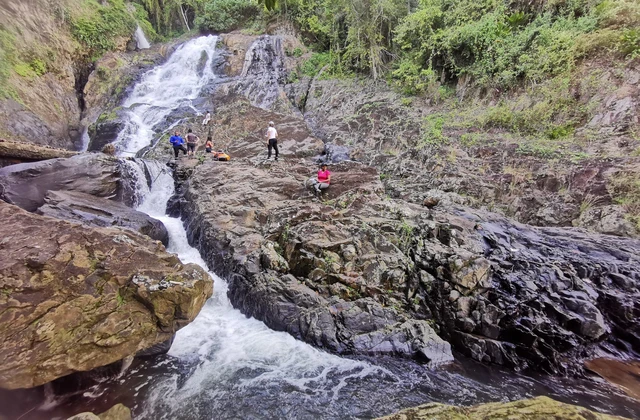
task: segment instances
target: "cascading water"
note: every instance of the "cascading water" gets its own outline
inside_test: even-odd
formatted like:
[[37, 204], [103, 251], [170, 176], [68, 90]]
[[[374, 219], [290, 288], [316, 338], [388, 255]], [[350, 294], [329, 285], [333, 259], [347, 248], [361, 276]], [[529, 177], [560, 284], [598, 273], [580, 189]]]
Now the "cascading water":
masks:
[[[214, 294], [193, 322], [178, 332], [169, 353], [149, 360], [136, 360], [132, 369], [121, 377], [98, 385], [82, 394], [60, 402], [54, 407], [32, 411], [33, 418], [64, 417], [83, 410], [101, 412], [117, 403], [123, 403], [132, 409], [136, 418], [147, 419], [264, 418], [370, 418], [431, 401], [458, 404], [467, 404], [548, 395], [560, 400], [640, 419], [640, 410], [634, 402], [592, 382], [553, 378], [532, 378], [460, 358], [453, 366], [433, 370], [412, 361], [387, 357], [353, 359], [335, 356], [314, 348], [282, 332], [274, 332], [257, 320], [247, 318], [230, 305], [225, 281], [211, 273], [215, 280]], [[148, 73], [138, 85], [126, 103], [131, 107], [131, 125], [121, 135], [120, 147], [134, 152], [148, 144], [153, 137], [153, 127], [175, 108], [195, 97], [214, 76], [208, 73], [200, 80], [180, 67], [186, 59], [188, 67], [200, 58], [203, 50], [212, 57], [216, 37], [202, 37], [189, 42], [178, 49], [166, 64]], [[138, 209], [164, 222], [170, 237], [168, 250], [177, 254], [181, 260], [207, 267], [197, 250], [188, 244], [186, 232], [180, 220], [165, 215], [167, 201], [174, 192], [174, 182], [168, 168], [158, 162], [135, 159], [130, 172], [138, 179], [141, 204]]]
[[212, 67], [217, 40], [217, 36], [207, 36], [194, 39], [180, 46], [171, 56], [168, 61], [144, 74], [140, 82], [136, 84], [132, 93], [123, 103], [123, 107], [128, 109], [125, 127], [119, 135], [115, 143], [117, 149], [120, 154], [131, 156], [136, 154], [140, 150], [150, 145], [156, 136], [157, 126], [165, 121], [170, 114], [178, 109], [186, 109], [192, 114], [197, 112], [191, 102], [201, 94], [202, 88], [208, 85], [215, 77]]
[[134, 37], [136, 41], [136, 45], [138, 49], [146, 49], [150, 48], [150, 44], [147, 39], [141, 27], [138, 25], [134, 34]]

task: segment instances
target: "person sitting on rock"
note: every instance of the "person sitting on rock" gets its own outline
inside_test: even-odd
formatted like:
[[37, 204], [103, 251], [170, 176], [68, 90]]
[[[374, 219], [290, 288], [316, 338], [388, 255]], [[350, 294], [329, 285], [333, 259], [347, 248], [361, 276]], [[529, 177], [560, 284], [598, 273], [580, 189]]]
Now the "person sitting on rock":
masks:
[[198, 136], [192, 132], [192, 129], [189, 129], [186, 138], [188, 154], [188, 156], [193, 157], [195, 156], [195, 149], [199, 140]]
[[188, 154], [187, 153], [187, 150], [184, 145], [185, 141], [184, 140], [180, 135], [179, 131], [175, 131], [175, 135], [170, 137], [170, 142], [173, 147], [174, 155], [176, 159], [179, 157], [179, 151], [182, 150], [184, 155]]
[[211, 153], [213, 148], [212, 137], [210, 136], [208, 136], [205, 145], [205, 152], [207, 153]]
[[330, 184], [331, 176], [331, 172], [327, 168], [327, 164], [322, 164], [318, 172], [316, 177], [311, 178], [304, 184], [312, 186], [315, 189], [316, 193], [320, 193], [322, 189], [323, 190], [329, 188]]
[[211, 117], [210, 113], [207, 109], [205, 116], [203, 120], [202, 125], [205, 126], [209, 124]]

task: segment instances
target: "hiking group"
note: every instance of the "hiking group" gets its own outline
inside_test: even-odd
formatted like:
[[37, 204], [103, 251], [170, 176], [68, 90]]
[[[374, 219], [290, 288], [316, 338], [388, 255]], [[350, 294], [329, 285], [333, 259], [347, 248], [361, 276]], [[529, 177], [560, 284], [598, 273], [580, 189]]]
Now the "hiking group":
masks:
[[[170, 142], [173, 148], [175, 159], [179, 158], [180, 151], [189, 157], [195, 157], [196, 148], [200, 140], [198, 136], [194, 133], [192, 129], [188, 129], [186, 140], [180, 136], [180, 132], [176, 130], [173, 136], [170, 137]], [[331, 173], [328, 169], [326, 164], [322, 164], [316, 176], [312, 177], [304, 183], [305, 187], [309, 187], [313, 189], [316, 195], [329, 188], [331, 180]], [[268, 154], [266, 159], [270, 161], [273, 151], [277, 162], [279, 157], [278, 140], [278, 134], [273, 121], [269, 121], [265, 135]], [[209, 154], [213, 154], [213, 157], [219, 160], [229, 160], [229, 156], [221, 151], [217, 152], [213, 152], [213, 144], [212, 137], [209, 135], [205, 144], [205, 153]], [[203, 126], [208, 126], [211, 118], [209, 111], [207, 111], [202, 123]], [[220, 159], [221, 155], [224, 158]]]

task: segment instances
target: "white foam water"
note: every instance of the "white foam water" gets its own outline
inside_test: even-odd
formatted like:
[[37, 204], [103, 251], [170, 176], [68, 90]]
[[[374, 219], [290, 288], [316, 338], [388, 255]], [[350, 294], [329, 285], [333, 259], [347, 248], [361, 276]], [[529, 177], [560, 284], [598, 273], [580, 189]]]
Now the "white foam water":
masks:
[[[227, 297], [227, 283], [222, 279], [209, 271], [214, 280], [214, 293], [193, 322], [178, 332], [169, 353], [173, 357], [195, 367], [180, 385], [174, 375], [154, 385], [147, 399], [142, 404], [143, 418], [210, 418], [215, 405], [215, 398], [225, 401], [248, 392], [258, 395], [269, 389], [282, 389], [285, 385], [302, 393], [319, 394], [328, 399], [337, 398], [341, 389], [349, 382], [370, 374], [386, 374], [382, 368], [373, 366], [366, 362], [347, 359], [326, 353], [295, 339], [287, 333], [273, 331], [257, 320], [248, 318], [233, 307]], [[168, 251], [177, 254], [183, 263], [195, 263], [208, 270], [207, 266], [196, 249], [189, 245], [186, 232], [180, 219], [165, 216], [167, 199], [173, 194], [174, 186], [173, 179], [168, 171], [158, 176], [147, 196], [138, 209], [163, 222], [167, 228], [170, 238]], [[198, 410], [204, 406], [206, 411], [197, 413], [189, 410]]]
[[134, 37], [136, 41], [136, 45], [138, 49], [148, 49], [150, 48], [150, 44], [146, 37], [142, 28], [138, 25], [134, 34]]
[[172, 111], [183, 107], [193, 109], [192, 101], [199, 97], [203, 87], [207, 86], [215, 77], [212, 66], [218, 37], [212, 35], [193, 39], [179, 46], [166, 63], [155, 67], [151, 70], [144, 74], [122, 106], [128, 109], [126, 126], [120, 133], [114, 143], [119, 153], [130, 156], [135, 154], [140, 150], [152, 144], [156, 134], [154, 127], [163, 122]]

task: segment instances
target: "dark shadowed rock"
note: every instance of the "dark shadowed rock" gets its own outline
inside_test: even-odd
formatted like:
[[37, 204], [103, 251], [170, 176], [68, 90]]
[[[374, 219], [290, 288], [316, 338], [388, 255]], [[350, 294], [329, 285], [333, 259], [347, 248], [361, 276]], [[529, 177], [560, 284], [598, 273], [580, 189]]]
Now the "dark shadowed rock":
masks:
[[4, 222], [0, 230], [0, 327], [0, 387], [11, 389], [37, 386], [74, 372], [87, 371], [110, 364], [156, 344], [169, 340], [177, 330], [193, 320], [212, 293], [212, 280], [206, 272], [194, 264], [183, 265], [175, 255], [167, 253], [161, 244], [133, 231], [109, 228], [95, 228], [26, 212], [15, 206], [0, 202], [0, 216]]
[[100, 151], [104, 146], [113, 142], [116, 140], [119, 134], [125, 126], [125, 123], [121, 116], [115, 114], [112, 118], [104, 121], [99, 120], [88, 128], [88, 134], [90, 137], [90, 141], [87, 150], [90, 151]]
[[121, 203], [75, 191], [49, 191], [45, 197], [45, 204], [36, 210], [38, 214], [73, 221], [87, 225], [102, 227], [118, 226], [134, 230], [161, 242], [166, 246], [168, 242], [168, 233], [163, 223], [141, 212], [132, 209]]
[[65, 159], [56, 159], [39, 162], [18, 164], [0, 169], [0, 198], [10, 203], [29, 211], [34, 211], [43, 204], [46, 192], [52, 190], [76, 191], [99, 197], [117, 200], [131, 206], [135, 204], [135, 179], [123, 176], [127, 166], [123, 160], [101, 154], [84, 154]]
[[419, 356], [436, 363], [450, 360], [449, 345], [436, 335], [436, 331], [459, 351], [479, 361], [498, 364], [517, 369], [532, 368], [553, 373], [580, 372], [582, 358], [611, 345], [640, 351], [639, 310], [640, 241], [605, 236], [564, 228], [536, 228], [516, 223], [495, 214], [464, 209], [444, 200], [432, 209], [385, 196], [376, 169], [352, 161], [330, 166], [333, 184], [318, 201], [301, 184], [316, 171], [314, 163], [284, 148], [285, 162], [264, 163], [260, 158], [240, 159], [227, 163], [205, 162], [183, 176], [174, 211], [182, 212], [191, 243], [199, 248], [209, 263], [230, 280], [229, 298], [243, 313], [265, 321], [272, 328], [285, 331], [312, 344], [342, 353], [387, 353]]

